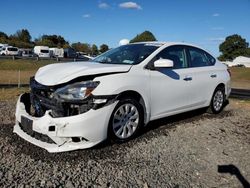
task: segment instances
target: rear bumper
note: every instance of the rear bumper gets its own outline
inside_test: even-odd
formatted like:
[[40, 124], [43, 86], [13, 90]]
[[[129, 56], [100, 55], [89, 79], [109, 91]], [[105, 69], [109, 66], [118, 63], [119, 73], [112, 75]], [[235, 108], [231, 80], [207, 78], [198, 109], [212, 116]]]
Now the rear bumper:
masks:
[[[101, 142], [107, 138], [107, 133], [109, 120], [112, 112], [117, 102], [108, 105], [96, 110], [92, 109], [85, 113], [78, 115], [68, 117], [54, 118], [50, 115], [50, 111], [46, 111], [45, 115], [39, 118], [31, 116], [26, 110], [25, 106], [29, 104], [21, 101], [22, 95], [18, 99], [16, 110], [16, 123], [14, 127], [14, 132], [27, 141], [35, 145], [45, 149], [50, 152], [61, 152], [79, 149], [89, 148]], [[24, 131], [22, 123], [24, 118], [32, 122], [31, 125], [25, 126], [31, 131]], [[34, 136], [37, 133], [41, 135], [47, 137], [54, 142], [47, 142], [42, 139], [38, 139], [38, 137]], [[74, 138], [78, 138], [75, 141]]]

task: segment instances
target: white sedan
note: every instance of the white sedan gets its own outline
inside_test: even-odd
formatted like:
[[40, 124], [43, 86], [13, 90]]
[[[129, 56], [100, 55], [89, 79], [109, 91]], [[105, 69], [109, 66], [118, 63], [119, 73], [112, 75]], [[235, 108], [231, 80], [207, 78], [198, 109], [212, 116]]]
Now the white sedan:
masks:
[[204, 50], [189, 44], [178, 43], [144, 42], [124, 45], [109, 51], [88, 62], [61, 63], [48, 65], [39, 69], [35, 76], [30, 82], [31, 92], [21, 95], [17, 103], [16, 114], [16, 123], [13, 131], [26, 140], [51, 152], [61, 152], [92, 147], [108, 138], [117, 142], [123, 142], [134, 138], [140, 129], [150, 121], [172, 115], [200, 108], [207, 107], [212, 113], [219, 113], [225, 105], [230, 92], [230, 73], [225, 66]]

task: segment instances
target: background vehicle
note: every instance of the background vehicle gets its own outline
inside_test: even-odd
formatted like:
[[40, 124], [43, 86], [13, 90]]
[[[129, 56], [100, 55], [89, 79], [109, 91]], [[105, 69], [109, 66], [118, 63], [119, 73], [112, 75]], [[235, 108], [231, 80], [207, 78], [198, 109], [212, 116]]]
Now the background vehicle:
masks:
[[19, 52], [18, 48], [10, 46], [6, 46], [8, 47], [3, 47], [1, 51], [1, 55], [4, 55], [17, 56]]
[[94, 59], [94, 58], [90, 56], [85, 53], [81, 52], [76, 52], [77, 54], [77, 58], [82, 59], [80, 60], [86, 61]]
[[26, 57], [34, 57], [34, 54], [32, 49], [19, 49], [20, 53], [21, 56]]
[[64, 51], [64, 57], [67, 58], [77, 58], [78, 56], [76, 52], [73, 48], [65, 48]]
[[[31, 93], [22, 95], [17, 103], [15, 132], [25, 139], [52, 152], [59, 152], [92, 147], [108, 138], [116, 142], [125, 142], [135, 137], [142, 127], [152, 120], [200, 108], [209, 108], [209, 111], [216, 114], [222, 111], [227, 102], [231, 90], [230, 85], [230, 75], [225, 66], [204, 50], [190, 44], [174, 43], [146, 42], [123, 45], [99, 56], [90, 62], [58, 64], [49, 65], [39, 69], [34, 78], [30, 79]], [[39, 137], [30, 138], [29, 134], [33, 135], [37, 133], [45, 135], [48, 141], [39, 140]], [[31, 113], [31, 103], [35, 113]]]
[[0, 53], [3, 47], [7, 47], [9, 45], [7, 44], [0, 43]]
[[35, 54], [39, 57], [49, 58], [50, 57], [49, 48], [48, 46], [35, 46], [34, 49], [34, 54]]
[[64, 57], [64, 49], [62, 48], [49, 48], [51, 58], [52, 57]]

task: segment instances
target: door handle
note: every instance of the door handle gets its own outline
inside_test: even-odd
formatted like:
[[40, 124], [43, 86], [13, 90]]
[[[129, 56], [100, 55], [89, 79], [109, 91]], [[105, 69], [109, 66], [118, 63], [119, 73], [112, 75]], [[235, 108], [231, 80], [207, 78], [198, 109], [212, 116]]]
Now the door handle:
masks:
[[218, 77], [217, 76], [216, 74], [213, 74], [209, 77], [214, 78]]
[[189, 81], [193, 80], [192, 79], [192, 77], [186, 77], [182, 80]]

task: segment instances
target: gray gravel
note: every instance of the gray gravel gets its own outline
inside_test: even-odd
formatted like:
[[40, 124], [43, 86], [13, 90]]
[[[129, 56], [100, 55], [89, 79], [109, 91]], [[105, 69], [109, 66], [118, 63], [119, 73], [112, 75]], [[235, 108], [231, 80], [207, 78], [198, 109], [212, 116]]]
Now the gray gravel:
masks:
[[221, 174], [217, 172], [218, 165], [223, 165], [232, 164], [239, 168], [243, 176], [250, 182], [250, 109], [237, 109], [235, 105], [231, 105], [225, 109], [222, 113], [216, 116], [205, 113], [201, 110], [155, 121], [150, 124], [139, 137], [127, 143], [121, 144], [116, 144], [104, 143], [92, 149], [56, 154], [51, 154], [46, 151], [28, 143], [12, 133], [14, 121], [15, 102], [0, 102], [0, 187], [69, 187], [177, 187], [241, 187], [241, 184], [237, 178], [227, 173]]

